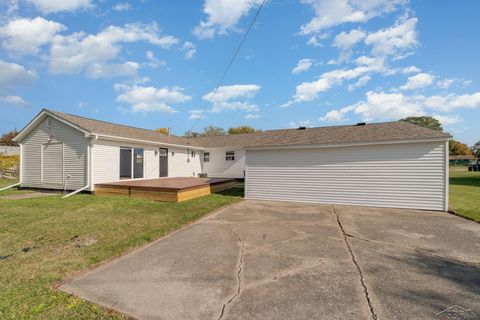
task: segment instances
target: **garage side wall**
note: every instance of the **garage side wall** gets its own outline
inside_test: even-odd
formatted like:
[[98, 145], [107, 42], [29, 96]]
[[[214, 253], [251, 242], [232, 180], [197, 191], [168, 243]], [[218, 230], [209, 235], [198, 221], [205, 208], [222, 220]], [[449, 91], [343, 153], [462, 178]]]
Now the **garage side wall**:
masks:
[[246, 183], [245, 198], [250, 199], [275, 200], [301, 202], [324, 203], [437, 210], [445, 210], [448, 174], [446, 174], [446, 142], [429, 142], [427, 143], [409, 143], [367, 146], [324, 148], [269, 150], [248, 150], [246, 158]]
[[[88, 170], [87, 165], [89, 139], [86, 138], [84, 133], [62, 122], [46, 116], [21, 142], [22, 146], [22, 186], [26, 187], [56, 189], [64, 189], [64, 182], [68, 190], [76, 190], [85, 186], [88, 182], [87, 174]], [[52, 127], [47, 126], [48, 118], [53, 119]], [[46, 153], [56, 149], [57, 153]], [[67, 174], [70, 178], [64, 179]]]

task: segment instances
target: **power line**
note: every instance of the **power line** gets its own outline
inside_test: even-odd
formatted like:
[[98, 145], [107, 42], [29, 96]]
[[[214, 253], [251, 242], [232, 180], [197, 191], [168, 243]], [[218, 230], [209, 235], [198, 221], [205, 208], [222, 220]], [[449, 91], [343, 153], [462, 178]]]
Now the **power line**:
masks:
[[[225, 78], [239, 52], [245, 41], [255, 22], [266, 2], [266, 0], [263, 0], [251, 22], [235, 51], [223, 73], [215, 88], [212, 92], [211, 98], [212, 100]], [[190, 135], [200, 119], [200, 117], [196, 119], [196, 120], [188, 133], [188, 135]], [[203, 114], [207, 108], [205, 106], [200, 114]]]

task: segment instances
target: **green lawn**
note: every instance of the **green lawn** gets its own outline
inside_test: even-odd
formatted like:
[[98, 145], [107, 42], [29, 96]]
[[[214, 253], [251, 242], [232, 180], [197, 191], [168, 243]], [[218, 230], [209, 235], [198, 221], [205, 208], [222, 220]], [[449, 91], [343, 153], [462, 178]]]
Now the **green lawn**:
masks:
[[100, 307], [68, 295], [54, 288], [63, 279], [68, 279], [82, 270], [117, 256], [133, 248], [138, 247], [184, 226], [221, 207], [239, 201], [243, 193], [242, 187], [218, 194], [214, 194], [177, 204], [157, 202], [121, 197], [96, 197], [88, 195], [78, 195], [65, 200], [57, 196], [24, 200], [12, 200], [0, 199], [0, 319], [116, 319], [122, 317]]
[[[16, 188], [13, 188], [2, 191], [0, 191], [0, 196], [13, 194], [26, 193], [30, 192], [32, 191], [26, 190], [19, 190]], [[4, 187], [18, 183], [18, 180], [15, 180], [0, 178], [0, 189]]]
[[480, 172], [467, 172], [465, 167], [454, 166], [456, 167], [451, 167], [450, 174], [450, 209], [457, 214], [479, 222], [480, 222]]

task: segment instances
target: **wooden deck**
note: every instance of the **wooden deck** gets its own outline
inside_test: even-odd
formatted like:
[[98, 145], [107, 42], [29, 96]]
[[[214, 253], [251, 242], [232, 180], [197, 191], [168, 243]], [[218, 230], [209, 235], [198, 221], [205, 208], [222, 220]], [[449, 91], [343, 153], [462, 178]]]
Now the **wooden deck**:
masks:
[[168, 178], [137, 180], [120, 181], [116, 182], [96, 184], [94, 195], [116, 195], [153, 200], [157, 201], [180, 202], [207, 195], [213, 193], [233, 188], [236, 183], [234, 179], [208, 178], [196, 178], [180, 177], [178, 178]]

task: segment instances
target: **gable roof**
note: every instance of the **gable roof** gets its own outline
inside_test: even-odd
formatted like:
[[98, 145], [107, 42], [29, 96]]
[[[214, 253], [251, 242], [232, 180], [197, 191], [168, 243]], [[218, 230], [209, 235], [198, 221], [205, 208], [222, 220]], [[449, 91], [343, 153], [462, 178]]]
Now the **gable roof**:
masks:
[[187, 138], [175, 136], [167, 136], [152, 130], [139, 128], [107, 122], [45, 109], [22, 130], [16, 138], [21, 136], [37, 118], [44, 114], [51, 115], [57, 117], [87, 133], [114, 138], [123, 138], [131, 140], [146, 141], [163, 144], [198, 147], [203, 148], [251, 148], [318, 145], [335, 145], [365, 143], [398, 142], [409, 140], [423, 140], [434, 139], [447, 140], [451, 138], [450, 134], [437, 130], [433, 130], [403, 121], [376, 123], [361, 125], [349, 125], [309, 128], [303, 130], [295, 129], [289, 129], [269, 130], [246, 134]]

